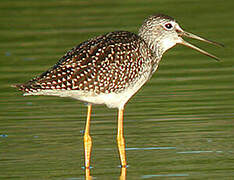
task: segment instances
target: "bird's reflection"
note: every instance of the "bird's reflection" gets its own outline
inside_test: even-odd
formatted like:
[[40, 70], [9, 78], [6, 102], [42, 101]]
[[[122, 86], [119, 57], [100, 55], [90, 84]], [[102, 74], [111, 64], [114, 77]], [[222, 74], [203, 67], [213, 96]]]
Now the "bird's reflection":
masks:
[[85, 180], [92, 180], [92, 176], [90, 174], [90, 168], [85, 168]]
[[[121, 170], [121, 171], [120, 175], [119, 180], [126, 180], [127, 170], [127, 168], [126, 167], [122, 167]], [[90, 168], [85, 168], [85, 180], [92, 180], [92, 177], [90, 173]]]

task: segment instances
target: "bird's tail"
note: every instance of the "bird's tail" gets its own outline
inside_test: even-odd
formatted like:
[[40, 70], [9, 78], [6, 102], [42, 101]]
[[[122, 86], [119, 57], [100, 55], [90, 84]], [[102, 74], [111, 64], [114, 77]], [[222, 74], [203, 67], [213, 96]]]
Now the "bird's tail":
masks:
[[12, 84], [11, 87], [16, 88], [21, 91], [23, 91], [24, 87], [24, 84]]
[[16, 88], [19, 90], [25, 93], [30, 93], [38, 91], [37, 90], [37, 86], [39, 86], [31, 83], [28, 83], [24, 84], [14, 84], [10, 86]]

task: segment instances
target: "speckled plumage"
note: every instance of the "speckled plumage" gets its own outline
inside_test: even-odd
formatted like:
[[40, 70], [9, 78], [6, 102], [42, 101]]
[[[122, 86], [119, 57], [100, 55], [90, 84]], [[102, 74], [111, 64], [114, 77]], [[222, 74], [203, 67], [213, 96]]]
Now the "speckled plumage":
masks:
[[40, 92], [44, 90], [75, 90], [92, 92], [95, 94], [116, 92], [117, 93], [122, 91], [139, 78], [144, 71], [144, 68], [151, 62], [152, 56], [150, 51], [142, 39], [138, 35], [124, 31], [119, 31], [115, 32], [112, 32], [89, 40], [82, 43], [65, 54], [52, 68], [25, 84], [20, 86], [21, 89], [27, 93], [32, 93]]
[[[134, 93], [136, 93], [141, 87], [151, 76], [156, 69], [161, 56], [158, 57], [148, 46], [142, 37], [133, 33], [125, 31], [115, 31], [86, 41], [69, 51], [51, 68], [37, 77], [24, 84], [18, 85], [19, 89], [25, 92], [25, 95], [52, 95], [65, 97], [69, 97], [97, 104], [105, 104], [109, 107], [122, 107]], [[109, 97], [103, 96], [105, 94], [109, 94]], [[120, 99], [118, 95], [122, 96]]]

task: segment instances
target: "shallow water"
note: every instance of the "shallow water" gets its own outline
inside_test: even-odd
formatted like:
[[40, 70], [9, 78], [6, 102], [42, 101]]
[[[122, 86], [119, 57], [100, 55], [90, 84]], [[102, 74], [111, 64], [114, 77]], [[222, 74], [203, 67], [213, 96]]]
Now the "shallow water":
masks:
[[[233, 36], [234, 23], [230, 22], [234, 14], [232, 8], [234, 3], [230, 1], [221, 2], [217, 0], [197, 1], [174, 1], [168, 0], [137, 2], [131, 0], [119, 1], [113, 4], [108, 1], [37, 1], [1, 0], [0, 5], [0, 29], [1, 35], [0, 42], [0, 109], [0, 179], [63, 179], [67, 180], [84, 179], [85, 172], [82, 168], [84, 164], [83, 155], [83, 132], [86, 115], [86, 106], [81, 102], [66, 98], [50, 97], [24, 97], [9, 85], [26, 81], [44, 71], [51, 66], [68, 50], [79, 43], [89, 38], [109, 31], [120, 30], [126, 30], [136, 32], [145, 17], [156, 12], [163, 12], [176, 18], [185, 29], [194, 33], [226, 44], [226, 49], [212, 47], [193, 41], [195, 43], [220, 57], [222, 61], [216, 62], [185, 47], [178, 46], [167, 52], [162, 61], [159, 69], [149, 82], [133, 97], [126, 107], [124, 121], [125, 135], [127, 146], [126, 150], [129, 167], [127, 169], [127, 179], [234, 179], [234, 97], [233, 89], [234, 85]], [[91, 176], [95, 179], [119, 179], [121, 171], [116, 143], [117, 110], [107, 108], [103, 106], [94, 106], [91, 123], [91, 134], [93, 138], [93, 144]]]

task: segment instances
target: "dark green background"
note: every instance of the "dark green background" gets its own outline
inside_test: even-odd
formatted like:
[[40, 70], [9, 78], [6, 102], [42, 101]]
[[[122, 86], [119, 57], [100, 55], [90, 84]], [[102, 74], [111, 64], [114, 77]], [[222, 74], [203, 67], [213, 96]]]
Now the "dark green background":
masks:
[[[176, 18], [182, 27], [188, 31], [225, 44], [226, 48], [219, 48], [196, 41], [190, 41], [220, 57], [223, 61], [217, 62], [190, 49], [178, 45], [166, 53], [157, 72], [147, 84], [129, 103], [126, 107], [125, 116], [125, 135], [128, 148], [137, 148], [127, 151], [129, 167], [127, 173], [127, 179], [219, 179], [234, 179], [234, 95], [233, 91], [234, 75], [234, 20], [234, 1], [230, 0], [221, 1], [217, 0], [146, 0], [142, 1], [128, 0], [109, 1], [43, 0], [0, 0], [0, 179], [83, 179], [84, 173], [82, 169], [83, 163], [83, 152], [82, 131], [84, 126], [86, 114], [86, 107], [81, 102], [66, 98], [50, 97], [25, 97], [9, 85], [24, 82], [41, 73], [57, 62], [60, 57], [68, 50], [87, 39], [110, 31], [125, 30], [136, 32], [146, 17], [157, 12], [163, 13]], [[97, 179], [118, 179], [120, 174], [118, 154], [115, 141], [116, 131], [116, 110], [109, 109], [103, 106], [96, 106], [93, 111], [91, 132], [93, 139], [92, 168], [92, 175]]]

